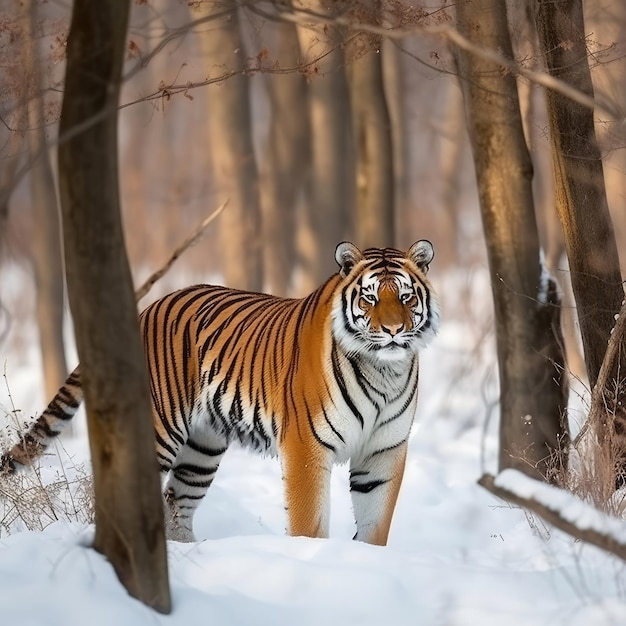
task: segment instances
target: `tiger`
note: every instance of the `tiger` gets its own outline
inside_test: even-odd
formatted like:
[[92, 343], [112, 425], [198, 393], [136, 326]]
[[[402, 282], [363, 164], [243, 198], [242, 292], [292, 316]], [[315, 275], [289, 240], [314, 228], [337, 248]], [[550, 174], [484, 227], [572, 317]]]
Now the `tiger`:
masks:
[[[161, 472], [166, 533], [169, 540], [193, 542], [193, 515], [207, 491], [230, 444], [235, 442], [266, 455], [277, 456], [281, 465], [287, 532], [291, 536], [329, 537], [330, 481], [333, 465], [349, 462], [349, 484], [356, 529], [354, 539], [376, 545], [386, 545], [406, 462], [408, 439], [416, 411], [418, 378], [418, 353], [437, 335], [440, 314], [437, 297], [426, 277], [434, 252], [431, 242], [420, 239], [404, 253], [394, 248], [369, 248], [362, 251], [352, 243], [341, 242], [334, 253], [339, 270], [308, 297], [293, 299], [211, 285], [198, 285], [178, 290], [153, 302], [140, 314], [140, 328], [149, 374], [156, 452]], [[2, 471], [9, 473], [39, 457], [76, 413], [83, 398], [79, 365], [36, 421], [0, 461]]]

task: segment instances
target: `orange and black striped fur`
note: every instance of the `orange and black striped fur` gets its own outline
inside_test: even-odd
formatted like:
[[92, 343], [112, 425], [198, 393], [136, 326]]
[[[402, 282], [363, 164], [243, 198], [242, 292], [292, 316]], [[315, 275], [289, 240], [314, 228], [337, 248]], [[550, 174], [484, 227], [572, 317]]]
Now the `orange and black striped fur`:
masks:
[[[164, 478], [164, 498], [168, 536], [175, 540], [192, 541], [192, 519], [196, 507], [205, 494], [230, 443], [235, 441], [264, 453], [279, 456], [282, 466], [288, 533], [322, 538], [328, 535], [330, 475], [333, 464], [350, 460], [350, 484], [357, 529], [355, 539], [385, 545], [403, 474], [409, 433], [417, 406], [418, 352], [437, 332], [439, 314], [435, 298], [425, 274], [434, 254], [431, 243], [422, 240], [413, 245], [406, 254], [394, 249], [368, 249], [363, 252], [350, 243], [339, 244], [335, 256], [341, 270], [307, 298], [295, 300], [213, 286], [200, 285], [177, 291], [151, 304], [141, 315], [141, 329], [150, 375], [157, 455]], [[6, 472], [40, 454], [74, 414], [83, 398], [78, 367], [45, 411], [0, 462]]]

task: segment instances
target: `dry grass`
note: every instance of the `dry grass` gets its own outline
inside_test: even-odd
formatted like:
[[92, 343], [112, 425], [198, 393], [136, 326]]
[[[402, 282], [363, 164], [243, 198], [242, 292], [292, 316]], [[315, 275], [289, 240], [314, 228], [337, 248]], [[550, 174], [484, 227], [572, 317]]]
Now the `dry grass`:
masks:
[[44, 476], [41, 467], [28, 468], [13, 475], [3, 476], [0, 480], [0, 538], [15, 532], [26, 530], [41, 531], [50, 524], [60, 520], [85, 524], [93, 522], [94, 512], [94, 500], [91, 475], [82, 463], [68, 468], [63, 467], [52, 474]]
[[598, 509], [610, 515], [621, 518], [626, 517], [626, 488], [616, 489], [616, 451], [612, 449], [612, 442], [602, 445], [591, 428], [588, 428], [584, 435], [573, 442], [570, 452], [570, 459], [568, 471], [564, 474], [563, 483], [564, 487], [582, 499], [593, 504]]
[[[38, 464], [23, 469], [11, 475], [0, 475], [0, 538], [15, 532], [26, 530], [40, 531], [50, 524], [60, 520], [85, 524], [92, 522], [94, 517], [94, 499], [91, 473], [85, 465], [64, 461], [69, 458], [59, 442], [54, 446], [56, 458], [55, 467], [50, 467], [48, 462], [44, 468]], [[24, 427], [20, 418], [20, 411], [15, 408], [5, 371], [4, 376], [11, 407], [0, 420], [5, 426], [0, 433], [0, 450], [5, 449], [15, 442], [15, 433], [21, 432]], [[50, 454], [46, 458], [50, 460]]]

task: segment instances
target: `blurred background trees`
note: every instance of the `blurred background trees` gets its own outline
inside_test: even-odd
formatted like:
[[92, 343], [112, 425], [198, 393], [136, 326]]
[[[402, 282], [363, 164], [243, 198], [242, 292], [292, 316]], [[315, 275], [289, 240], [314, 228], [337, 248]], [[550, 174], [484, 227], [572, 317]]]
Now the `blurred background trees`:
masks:
[[[451, 2], [411, 3], [400, 0], [371, 0], [324, 3], [312, 0], [277, 3], [268, 1], [138, 0], [132, 6], [120, 116], [120, 167], [122, 207], [129, 256], [137, 285], [199, 220], [228, 198], [229, 204], [216, 227], [180, 262], [178, 274], [165, 276], [151, 297], [193, 282], [214, 282], [296, 296], [309, 292], [336, 270], [332, 252], [338, 240], [349, 239], [362, 246], [391, 244], [404, 249], [420, 237], [431, 239], [437, 254], [432, 270], [447, 321], [471, 322], [477, 347], [486, 339], [493, 353], [494, 326], [487, 263], [474, 162], [467, 131], [460, 79], [468, 79], [445, 32], [457, 29], [456, 12]], [[9, 1], [0, 26], [0, 115], [0, 213], [4, 272], [1, 292], [3, 349], [30, 361], [38, 356], [24, 349], [34, 326], [27, 323], [35, 302], [34, 270], [28, 269], [43, 249], [39, 237], [53, 230], [43, 224], [56, 210], [36, 192], [38, 171], [48, 153], [54, 176], [60, 94], [69, 7], [61, 3]], [[557, 36], [550, 47], [536, 28], [537, 10], [550, 4], [564, 12], [573, 1], [547, 2], [506, 2], [513, 58], [524, 69], [552, 69], [550, 52], [585, 54], [596, 98], [624, 112], [626, 12], [620, 0], [584, 1], [584, 31]], [[516, 74], [524, 136], [532, 168], [532, 197], [539, 240], [548, 268], [556, 277], [565, 302], [563, 320], [568, 372], [579, 378], [587, 377], [571, 292], [570, 270], [556, 208], [551, 140], [554, 118], [549, 118], [544, 87]], [[598, 108], [593, 122], [604, 173], [607, 205], [619, 250], [626, 249], [625, 173], [626, 149], [622, 119]], [[40, 79], [25, 80], [30, 48]], [[505, 74], [513, 70], [496, 65], [486, 72]], [[46, 252], [45, 268], [53, 268], [53, 252]], [[365, 31], [349, 27], [359, 24], [374, 26]], [[35, 147], [44, 136], [48, 150]], [[624, 276], [626, 254], [619, 259]], [[35, 95], [26, 87], [39, 84]], [[384, 28], [392, 37], [378, 36]]]

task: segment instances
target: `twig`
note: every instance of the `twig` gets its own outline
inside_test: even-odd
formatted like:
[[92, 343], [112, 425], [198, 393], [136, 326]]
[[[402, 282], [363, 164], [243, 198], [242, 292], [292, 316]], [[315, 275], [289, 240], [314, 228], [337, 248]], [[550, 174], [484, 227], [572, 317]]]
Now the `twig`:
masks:
[[560, 529], [574, 538], [596, 546], [626, 561], [626, 544], [620, 541], [612, 535], [589, 528], [584, 529], [577, 526], [563, 517], [559, 511], [554, 511], [534, 499], [522, 497], [506, 489], [496, 485], [494, 475], [484, 474], [477, 483], [494, 495], [508, 502], [519, 506], [536, 514], [552, 525]]
[[197, 227], [173, 252], [164, 264], [147, 279], [135, 292], [137, 301], [143, 298], [150, 290], [155, 283], [163, 276], [186, 249], [194, 245], [202, 236], [205, 230], [210, 223], [221, 214], [228, 202], [227, 199], [212, 213], [200, 223]]
[[603, 422], [599, 417], [606, 414], [605, 391], [609, 383], [609, 378], [614, 370], [615, 366], [615, 362], [619, 354], [619, 350], [623, 348], [626, 342], [626, 298], [622, 304], [614, 326], [609, 337], [606, 353], [603, 359], [596, 383], [592, 390], [588, 418], [583, 425], [573, 443], [574, 447], [578, 446], [591, 425], [596, 425]]
[[[297, 9], [290, 6], [288, 10], [281, 10], [278, 15], [281, 19], [298, 24], [312, 23], [343, 26], [352, 30], [365, 32], [393, 39], [402, 39], [414, 35], [444, 39], [453, 45], [501, 66], [542, 86], [557, 92], [585, 107], [601, 112], [613, 120], [624, 123], [626, 119], [623, 110], [612, 101], [601, 101], [574, 88], [565, 82], [545, 72], [525, 68], [515, 61], [504, 56], [496, 51], [474, 43], [461, 34], [455, 28], [445, 24], [434, 26], [425, 26], [413, 25], [406, 27], [386, 27], [357, 21], [346, 15], [329, 16], [306, 9]], [[267, 17], [272, 17], [260, 9], [257, 4], [248, 0], [243, 0], [243, 4], [252, 10]]]

